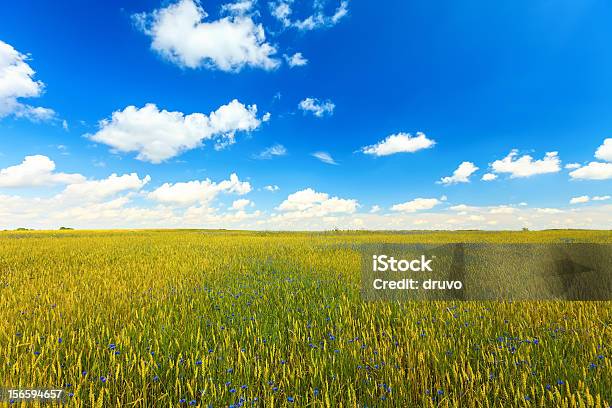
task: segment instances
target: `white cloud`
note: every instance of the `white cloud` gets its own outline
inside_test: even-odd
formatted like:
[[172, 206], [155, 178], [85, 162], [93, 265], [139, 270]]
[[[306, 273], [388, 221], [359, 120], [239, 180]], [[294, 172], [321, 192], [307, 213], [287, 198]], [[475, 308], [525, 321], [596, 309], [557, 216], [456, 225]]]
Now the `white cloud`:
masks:
[[497, 160], [490, 165], [495, 173], [509, 173], [511, 178], [517, 178], [528, 177], [540, 174], [555, 173], [560, 171], [560, 160], [556, 152], [547, 152], [543, 158], [539, 160], [535, 160], [529, 155], [525, 155], [518, 157], [518, 152], [515, 148], [503, 160]]
[[329, 153], [321, 151], [313, 153], [312, 152], [312, 156], [325, 163], [333, 165], [337, 165], [338, 164]]
[[606, 139], [605, 139], [602, 145], [598, 147], [598, 148], [595, 153], [595, 157], [598, 159], [605, 161], [612, 162], [612, 138], [608, 138]]
[[298, 52], [290, 56], [285, 54], [283, 56], [288, 65], [293, 68], [294, 67], [298, 67], [307, 65], [308, 61], [308, 59], [304, 58], [301, 52]]
[[169, 60], [182, 67], [193, 68], [203, 67], [214, 68], [230, 72], [236, 72], [247, 66], [269, 70], [277, 68], [280, 62], [274, 58], [276, 51], [275, 47], [266, 42], [264, 29], [261, 24], [255, 24], [251, 17], [243, 14], [247, 11], [248, 2], [235, 3], [231, 6], [225, 5], [224, 11], [231, 11], [232, 15], [212, 21], [203, 21], [209, 16], [195, 0], [182, 0], [149, 13], [135, 14], [134, 19], [141, 30], [152, 38], [151, 48]]
[[560, 209], [556, 208], [535, 208], [536, 212], [544, 214], [562, 214], [564, 211]]
[[344, 199], [337, 197], [331, 197], [326, 193], [317, 192], [311, 188], [308, 188], [289, 195], [276, 209], [282, 213], [276, 217], [283, 219], [303, 218], [322, 217], [334, 214], [351, 214], [355, 212], [358, 205], [357, 200], [351, 199]]
[[245, 199], [239, 199], [234, 201], [233, 200], [232, 206], [231, 208], [235, 210], [242, 211], [248, 206], [253, 206], [254, 204], [251, 200]]
[[411, 213], [423, 210], [428, 210], [433, 208], [441, 203], [441, 201], [435, 198], [416, 198], [416, 199], [399, 204], [396, 204], [391, 207], [391, 210], [401, 212], [407, 213]]
[[466, 183], [470, 182], [469, 177], [479, 169], [471, 162], [466, 161], [461, 163], [455, 171], [454, 171], [452, 176], [443, 177], [440, 181], [441, 184], [449, 185], [459, 183]]
[[577, 164], [569, 174], [572, 179], [593, 180], [603, 180], [612, 179], [612, 138], [607, 138], [597, 149], [595, 153], [596, 158], [606, 162], [591, 162], [584, 166]]
[[229, 3], [221, 5], [221, 12], [226, 13], [232, 15], [236, 15], [240, 16], [244, 15], [248, 13], [253, 9], [255, 5], [255, 1], [251, 0], [240, 0], [233, 3]]
[[612, 163], [602, 162], [591, 162], [584, 166], [579, 168], [569, 173], [570, 177], [577, 180], [603, 180], [612, 179]]
[[577, 163], [569, 163], [564, 166], [565, 169], [576, 169], [581, 167], [581, 164]]
[[43, 155], [34, 155], [30, 156], [26, 156], [20, 164], [8, 167], [0, 170], [0, 187], [28, 187], [45, 186], [59, 184], [67, 184], [80, 182], [85, 180], [85, 177], [79, 174], [75, 174], [59, 173], [55, 172], [56, 163], [48, 157]]
[[586, 195], [582, 196], [576, 197], [574, 197], [570, 200], [570, 204], [580, 204], [587, 203], [590, 201], [605, 201], [610, 199], [610, 195], [600, 196], [596, 196], [590, 197]]
[[218, 194], [222, 193], [243, 195], [251, 191], [251, 186], [249, 182], [242, 182], [235, 173], [232, 173], [229, 179], [217, 183], [207, 179], [201, 181], [197, 180], [185, 182], [169, 183], [165, 183], [153, 191], [148, 194], [148, 198], [157, 201], [161, 203], [185, 206], [195, 204], [207, 205], [216, 198]]
[[580, 196], [571, 198], [570, 203], [570, 204], [574, 204], [585, 203], [590, 201], [590, 197], [586, 195], [582, 195], [584, 196]]
[[370, 210], [370, 213], [375, 214], [373, 213], [377, 213], [381, 211], [381, 207], [378, 205], [373, 205]]
[[55, 112], [50, 108], [36, 107], [22, 103], [19, 99], [26, 98], [40, 97], [44, 90], [44, 83], [38, 80], [34, 80], [35, 72], [26, 61], [29, 59], [27, 55], [22, 54], [10, 45], [0, 40], [0, 118], [12, 115], [29, 119], [34, 121], [47, 120], [51, 119], [55, 116]]
[[457, 205], [449, 207], [450, 210], [460, 212], [468, 212], [477, 210], [480, 207], [471, 206], [464, 204], [461, 204]]
[[256, 117], [257, 111], [256, 105], [246, 106], [235, 99], [229, 103], [220, 107], [207, 116], [201, 113], [184, 114], [176, 111], [159, 110], [155, 104], [146, 104], [142, 109], [131, 105], [120, 111], [114, 111], [110, 119], [104, 119], [99, 122], [99, 129], [94, 135], [87, 135], [91, 140], [109, 145], [114, 151], [125, 152], [138, 152], [137, 159], [154, 163], [158, 163], [178, 155], [185, 151], [201, 146], [203, 140], [214, 139], [223, 144], [233, 143], [236, 131], [252, 131], [259, 127], [261, 121]]
[[427, 138], [424, 133], [418, 132], [416, 136], [413, 136], [407, 133], [400, 133], [391, 135], [374, 145], [366, 146], [361, 149], [363, 153], [378, 156], [385, 156], [398, 153], [412, 153], [416, 151], [433, 147], [435, 145], [435, 141]]
[[280, 189], [279, 186], [275, 185], [266, 185], [264, 188], [266, 191], [275, 192], [279, 190]]
[[286, 28], [294, 28], [299, 30], [306, 31], [322, 28], [332, 27], [348, 14], [348, 1], [342, 0], [338, 6], [331, 15], [325, 13], [324, 10], [325, 1], [314, 1], [314, 7], [313, 14], [301, 19], [291, 20], [293, 0], [280, 0], [278, 1], [269, 3], [271, 14]]
[[258, 154], [254, 156], [255, 158], [264, 160], [271, 159], [275, 157], [286, 156], [287, 152], [286, 148], [280, 144], [276, 144], [266, 148]]
[[152, 179], [148, 175], [140, 179], [137, 173], [125, 174], [120, 176], [114, 173], [105, 179], [97, 180], [86, 180], [68, 185], [56, 198], [63, 200], [90, 201], [97, 201], [114, 196], [119, 193], [127, 191], [139, 191]]
[[317, 117], [322, 117], [326, 115], [332, 115], [335, 108], [335, 104], [328, 100], [326, 101], [320, 101], [316, 98], [311, 98], [309, 97], [299, 102], [298, 108], [305, 112], [309, 112], [313, 113]]
[[516, 208], [513, 207], [508, 205], [501, 205], [497, 206], [493, 206], [489, 207], [489, 213], [492, 214], [512, 214], [516, 212]]
[[483, 181], [492, 181], [496, 179], [497, 179], [498, 176], [495, 174], [491, 173], [487, 173], [483, 175], [481, 179]]

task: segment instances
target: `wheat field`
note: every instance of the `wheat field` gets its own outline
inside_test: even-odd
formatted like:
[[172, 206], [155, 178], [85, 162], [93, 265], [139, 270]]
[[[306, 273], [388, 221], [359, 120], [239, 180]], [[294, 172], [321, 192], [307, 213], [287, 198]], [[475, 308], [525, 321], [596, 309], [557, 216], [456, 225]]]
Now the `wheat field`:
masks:
[[489, 232], [437, 232], [401, 233], [363, 232], [289, 233], [187, 230], [135, 231], [110, 231], [0, 232], [0, 388], [62, 388], [69, 406], [175, 407], [179, 406], [424, 407], [609, 407], [612, 402], [611, 351], [612, 302], [368, 302], [361, 300], [359, 243], [529, 242], [612, 242], [610, 231]]

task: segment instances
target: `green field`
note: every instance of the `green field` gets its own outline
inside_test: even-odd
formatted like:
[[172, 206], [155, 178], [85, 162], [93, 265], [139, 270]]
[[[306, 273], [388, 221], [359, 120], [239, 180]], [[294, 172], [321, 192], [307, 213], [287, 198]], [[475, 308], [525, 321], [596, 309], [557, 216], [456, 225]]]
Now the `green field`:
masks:
[[162, 231], [120, 231], [2, 232], [0, 241], [0, 388], [65, 388], [71, 406], [213, 406], [448, 407], [481, 407], [494, 406], [609, 407], [612, 402], [612, 302], [364, 302], [360, 295], [360, 257], [357, 246], [363, 243], [537, 242], [612, 242], [611, 231], [377, 233], [373, 232], [281, 233], [181, 230]]

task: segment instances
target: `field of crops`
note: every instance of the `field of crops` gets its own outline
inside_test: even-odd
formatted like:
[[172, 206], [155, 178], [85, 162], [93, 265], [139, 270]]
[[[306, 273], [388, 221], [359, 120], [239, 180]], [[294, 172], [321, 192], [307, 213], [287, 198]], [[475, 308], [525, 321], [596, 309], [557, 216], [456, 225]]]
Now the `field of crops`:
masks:
[[192, 406], [467, 407], [510, 406], [609, 407], [612, 402], [612, 302], [422, 302], [400, 303], [361, 301], [359, 243], [526, 242], [612, 242], [611, 232], [565, 231], [489, 233], [482, 232], [382, 233], [370, 232], [286, 233], [175, 230], [169, 231], [120, 231], [0, 232], [0, 388], [64, 388], [71, 406]]

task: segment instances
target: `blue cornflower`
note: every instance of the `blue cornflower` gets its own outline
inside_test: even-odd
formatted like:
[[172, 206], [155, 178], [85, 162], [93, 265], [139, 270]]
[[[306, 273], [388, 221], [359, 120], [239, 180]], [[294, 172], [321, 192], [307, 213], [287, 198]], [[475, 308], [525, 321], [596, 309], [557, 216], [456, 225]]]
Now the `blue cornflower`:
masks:
[[153, 381], [159, 381], [159, 377], [160, 376], [156, 375], [153, 377]]
[[185, 403], [186, 401], [186, 399], [185, 398], [181, 398], [179, 401], [179, 403]]
[[563, 385], [566, 383], [562, 380], [558, 380], [557, 383], [557, 385]]
[[33, 354], [38, 356], [39, 355], [41, 354], [40, 351], [35, 351]]
[[241, 389], [246, 389], [249, 387], [247, 385], [243, 385], [242, 384]]
[[104, 376], [101, 376], [100, 379], [101, 382], [105, 383], [107, 380], [108, 379]]
[[589, 366], [590, 369], [594, 369], [597, 368], [597, 364], [593, 363], [590, 363]]
[[551, 388], [552, 388], [550, 384], [546, 384], [545, 389], [547, 390], [551, 390]]
[[225, 384], [225, 386], [227, 386], [231, 385], [231, 381], [227, 381]]
[[233, 388], [228, 391], [231, 393], [235, 393], [236, 391], [237, 390]]
[[604, 358], [604, 356], [602, 355], [598, 355], [597, 358], [601, 360], [605, 359]]
[[190, 402], [189, 400], [189, 405], [196, 405], [196, 400], [191, 400]]
[[272, 388], [272, 391], [275, 392], [278, 390], [278, 386], [277, 388], [276, 386]]
[[83, 376], [87, 375], [87, 371], [85, 370], [83, 370], [82, 373]]
[[440, 389], [441, 390], [437, 390], [437, 394], [439, 395], [443, 395], [444, 393], [444, 391]]
[[59, 338], [58, 339], [58, 343], [60, 343], [61, 344], [63, 340], [61, 337]]
[[314, 388], [313, 392], [315, 396], [318, 396], [319, 394], [319, 390], [318, 388]]
[[116, 344], [112, 343], [110, 345], [109, 343], [109, 348], [110, 350], [114, 350], [116, 348]]
[[290, 396], [288, 396], [287, 399], [288, 402], [292, 403], [294, 402], [294, 398]]
[[194, 363], [197, 365], [202, 365], [202, 361], [200, 360], [198, 360]]

